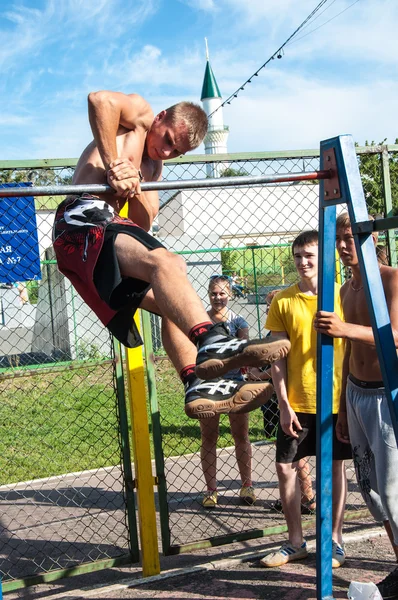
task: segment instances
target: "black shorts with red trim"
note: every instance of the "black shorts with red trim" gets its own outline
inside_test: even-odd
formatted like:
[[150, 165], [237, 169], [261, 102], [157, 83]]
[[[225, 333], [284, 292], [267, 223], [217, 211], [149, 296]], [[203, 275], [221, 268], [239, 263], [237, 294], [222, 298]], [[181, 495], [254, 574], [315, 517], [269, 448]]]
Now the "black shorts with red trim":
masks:
[[161, 243], [129, 219], [120, 217], [106, 202], [88, 194], [82, 196], [68, 197], [59, 205], [56, 212], [53, 233], [53, 244], [59, 269], [71, 282], [82, 298], [114, 336], [127, 347], [137, 347], [142, 341], [134, 321], [134, 314], [151, 286], [149, 282], [134, 278], [122, 278], [115, 249], [115, 239], [119, 233], [130, 235], [150, 250], [164, 247]]

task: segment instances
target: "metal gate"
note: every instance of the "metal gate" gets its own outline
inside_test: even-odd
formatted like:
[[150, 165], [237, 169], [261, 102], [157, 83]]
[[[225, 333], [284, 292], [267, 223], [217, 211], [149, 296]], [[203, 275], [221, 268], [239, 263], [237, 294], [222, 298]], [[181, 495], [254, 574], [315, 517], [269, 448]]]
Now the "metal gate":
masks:
[[[138, 560], [138, 549], [123, 372], [123, 355], [118, 347], [114, 350], [102, 326], [57, 271], [49, 246], [54, 209], [60, 198], [35, 198], [41, 269], [41, 281], [20, 278], [16, 285], [1, 288], [0, 363], [1, 390], [0, 435], [1, 478], [0, 499], [4, 507], [1, 519], [1, 569], [6, 589], [114, 564]], [[228, 417], [221, 419], [218, 446], [219, 507], [209, 512], [200, 506], [204, 485], [200, 459], [200, 425], [184, 416], [182, 387], [163, 350], [156, 316], [152, 318], [152, 324], [144, 327], [147, 358], [154, 348], [155, 361], [147, 360], [160, 521], [164, 553], [168, 554], [284, 531], [284, 520], [274, 503], [278, 496], [274, 462], [275, 405], [270, 405], [264, 415], [259, 409], [250, 415], [250, 441], [257, 502], [252, 507], [239, 503], [239, 478]], [[301, 230], [318, 227], [318, 182], [213, 190], [193, 190], [161, 193], [161, 210], [152, 231], [170, 249], [185, 256], [190, 280], [206, 305], [208, 277], [220, 273], [238, 278], [240, 289], [230, 303], [234, 312], [243, 314], [249, 324], [251, 337], [263, 336], [268, 292], [295, 282], [295, 273], [290, 254], [290, 242]], [[165, 179], [266, 174], [319, 170], [319, 151], [294, 151], [256, 155], [228, 155], [217, 161], [213, 157], [189, 156], [165, 164]], [[397, 146], [358, 149], [359, 162], [375, 157], [377, 169], [371, 183], [382, 183], [382, 203], [368, 180], [368, 211], [390, 216], [398, 200], [389, 180], [389, 169], [396, 166]], [[75, 161], [31, 161], [17, 166], [0, 162], [0, 177], [3, 182], [33, 181], [37, 185], [69, 183]], [[348, 518], [362, 513], [363, 503], [354, 483], [354, 472], [349, 464]], [[382, 240], [383, 250], [392, 265], [396, 264], [395, 236], [393, 231]], [[314, 521], [311, 514], [306, 518], [309, 525]]]
[[[123, 368], [123, 358], [119, 345], [114, 346], [111, 339], [65, 278], [58, 272], [51, 248], [51, 233], [53, 210], [49, 210], [48, 199], [36, 199], [31, 236], [38, 236], [39, 274], [33, 279], [23, 274], [29, 272], [29, 260], [33, 257], [29, 236], [16, 244], [17, 235], [28, 230], [24, 213], [15, 208], [15, 199], [1, 199], [2, 210], [13, 217], [0, 230], [1, 266], [25, 265], [15, 273], [3, 269], [1, 273], [0, 294], [1, 323], [0, 328], [0, 507], [0, 572], [4, 591], [69, 575], [139, 560]], [[11, 171], [8, 179], [18, 178], [18, 171]]]

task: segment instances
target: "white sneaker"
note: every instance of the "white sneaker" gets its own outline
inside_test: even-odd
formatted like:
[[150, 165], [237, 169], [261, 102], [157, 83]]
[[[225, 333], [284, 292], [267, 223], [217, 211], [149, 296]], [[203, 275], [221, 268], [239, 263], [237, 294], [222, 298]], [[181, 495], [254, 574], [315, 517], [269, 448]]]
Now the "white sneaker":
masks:
[[337, 568], [343, 565], [345, 561], [345, 551], [344, 544], [340, 544], [332, 540], [332, 568]]

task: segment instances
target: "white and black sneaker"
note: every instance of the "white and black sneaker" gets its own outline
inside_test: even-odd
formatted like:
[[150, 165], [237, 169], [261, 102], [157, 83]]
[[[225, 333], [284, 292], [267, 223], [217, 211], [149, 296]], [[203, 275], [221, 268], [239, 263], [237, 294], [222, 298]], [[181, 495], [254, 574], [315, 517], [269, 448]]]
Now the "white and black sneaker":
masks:
[[199, 379], [194, 379], [191, 383], [187, 383], [185, 389], [185, 411], [187, 415], [192, 418], [201, 419], [211, 418], [217, 414], [240, 413], [246, 413], [268, 402], [273, 393], [273, 386], [267, 382], [255, 382], [237, 381], [230, 379], [223, 379], [219, 378], [209, 381], [203, 381]]
[[198, 352], [195, 371], [198, 377], [205, 380], [213, 379], [221, 376], [234, 369], [245, 367], [263, 367], [286, 357], [290, 349], [290, 340], [270, 337], [252, 340], [238, 339], [230, 336], [227, 329], [223, 323], [219, 323], [198, 337], [197, 342]]

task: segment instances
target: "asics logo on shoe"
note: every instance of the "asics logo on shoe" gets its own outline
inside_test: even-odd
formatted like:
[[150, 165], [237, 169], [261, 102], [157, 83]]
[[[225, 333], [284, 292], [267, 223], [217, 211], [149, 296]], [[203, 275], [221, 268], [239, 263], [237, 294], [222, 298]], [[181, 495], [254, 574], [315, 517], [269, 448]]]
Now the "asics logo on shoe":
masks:
[[229, 339], [231, 340], [211, 343], [200, 348], [199, 353], [209, 352], [213, 353], [222, 354], [229, 351], [236, 351], [241, 347], [247, 345], [247, 340], [239, 340], [235, 338]]
[[220, 393], [226, 395], [230, 395], [240, 386], [232, 380], [220, 380], [218, 381], [214, 381], [202, 382], [187, 389], [186, 391], [190, 393], [195, 392], [205, 392], [210, 395], [215, 395]]

